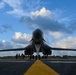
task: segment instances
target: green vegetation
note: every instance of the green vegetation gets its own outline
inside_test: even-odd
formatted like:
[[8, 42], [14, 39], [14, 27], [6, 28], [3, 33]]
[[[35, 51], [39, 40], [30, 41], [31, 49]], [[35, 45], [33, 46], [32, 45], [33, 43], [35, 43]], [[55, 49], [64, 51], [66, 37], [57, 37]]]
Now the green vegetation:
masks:
[[47, 58], [52, 59], [52, 58], [59, 59], [76, 59], [76, 56], [72, 56], [64, 55], [62, 56], [50, 56]]
[[[76, 59], [76, 56], [69, 56], [66, 55], [62, 56], [48, 56], [48, 59]], [[0, 57], [0, 59], [28, 59], [30, 58], [28, 56], [24, 56], [24, 58], [21, 54], [21, 56], [19, 56], [16, 58], [16, 56], [8, 56]]]

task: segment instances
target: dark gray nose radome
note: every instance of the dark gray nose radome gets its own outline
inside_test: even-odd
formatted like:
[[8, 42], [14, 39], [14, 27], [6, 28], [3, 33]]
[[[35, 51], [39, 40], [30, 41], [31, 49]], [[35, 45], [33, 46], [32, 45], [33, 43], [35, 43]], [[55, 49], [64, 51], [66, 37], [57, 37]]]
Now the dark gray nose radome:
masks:
[[40, 29], [36, 29], [33, 33], [33, 35], [32, 40], [36, 43], [40, 43], [43, 39], [43, 34], [41, 30]]
[[33, 37], [37, 39], [42, 37], [43, 34], [41, 30], [40, 29], [36, 29], [33, 33]]

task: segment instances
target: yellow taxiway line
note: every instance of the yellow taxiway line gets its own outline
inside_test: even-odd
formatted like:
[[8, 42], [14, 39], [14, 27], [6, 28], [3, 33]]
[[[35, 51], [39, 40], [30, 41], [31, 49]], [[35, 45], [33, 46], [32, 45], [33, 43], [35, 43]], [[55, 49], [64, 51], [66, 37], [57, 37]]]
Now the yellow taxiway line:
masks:
[[38, 60], [27, 70], [27, 72], [23, 74], [25, 75], [61, 75], [59, 74], [51, 68], [39, 60]]

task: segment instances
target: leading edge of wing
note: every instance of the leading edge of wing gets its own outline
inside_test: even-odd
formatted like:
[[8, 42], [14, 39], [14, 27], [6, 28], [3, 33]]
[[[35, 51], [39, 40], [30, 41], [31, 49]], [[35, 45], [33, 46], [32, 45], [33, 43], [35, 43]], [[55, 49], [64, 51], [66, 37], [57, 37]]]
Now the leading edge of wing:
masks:
[[76, 51], [76, 49], [73, 49], [69, 48], [71, 49], [65, 48], [51, 48], [51, 50], [56, 50], [67, 51]]
[[9, 51], [21, 51], [26, 49], [24, 48], [18, 48], [14, 49], [6, 49], [0, 50], [0, 52]]

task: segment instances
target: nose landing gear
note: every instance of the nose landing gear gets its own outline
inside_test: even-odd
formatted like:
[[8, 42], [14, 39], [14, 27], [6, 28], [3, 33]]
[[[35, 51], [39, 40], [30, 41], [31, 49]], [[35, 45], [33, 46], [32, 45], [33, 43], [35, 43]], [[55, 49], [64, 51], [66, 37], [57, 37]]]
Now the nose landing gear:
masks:
[[40, 59], [41, 59], [40, 54], [39, 56], [35, 55], [37, 56], [31, 55], [30, 54], [30, 59], [37, 59], [35, 60]]

